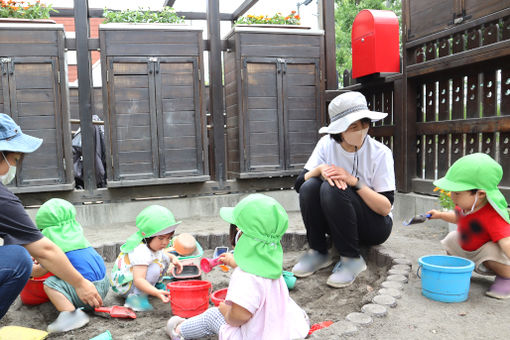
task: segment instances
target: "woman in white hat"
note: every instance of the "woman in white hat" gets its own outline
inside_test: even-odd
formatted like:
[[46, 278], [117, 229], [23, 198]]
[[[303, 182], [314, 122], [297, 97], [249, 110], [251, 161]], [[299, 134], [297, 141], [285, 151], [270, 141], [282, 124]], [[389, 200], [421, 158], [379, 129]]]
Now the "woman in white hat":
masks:
[[329, 105], [330, 126], [320, 128], [319, 133], [327, 133], [319, 141], [296, 182], [295, 187], [299, 194], [300, 207], [307, 234], [310, 251], [304, 254], [292, 270], [296, 277], [306, 277], [333, 263], [328, 251], [326, 234], [330, 235], [334, 245], [341, 256], [326, 284], [336, 288], [345, 287], [353, 283], [359, 273], [366, 269], [366, 264], [360, 253], [360, 245], [375, 245], [383, 243], [390, 235], [392, 227], [391, 211], [394, 198], [395, 181], [393, 156], [390, 149], [367, 134], [370, 123], [384, 118], [388, 114], [369, 110], [364, 96], [358, 92], [346, 92], [334, 98]]
[[33, 152], [41, 146], [43, 140], [23, 133], [20, 128], [10, 116], [0, 112], [0, 236], [3, 240], [3, 244], [0, 248], [0, 319], [5, 314], [28, 280], [32, 272], [32, 264], [31, 255], [46, 269], [70, 284], [75, 288], [79, 297], [84, 303], [94, 307], [102, 306], [102, 300], [94, 285], [83, 277], [72, 265], [62, 250], [40, 232], [25, 211], [20, 201], [6, 186], [15, 178], [17, 165], [21, 162], [24, 154]]

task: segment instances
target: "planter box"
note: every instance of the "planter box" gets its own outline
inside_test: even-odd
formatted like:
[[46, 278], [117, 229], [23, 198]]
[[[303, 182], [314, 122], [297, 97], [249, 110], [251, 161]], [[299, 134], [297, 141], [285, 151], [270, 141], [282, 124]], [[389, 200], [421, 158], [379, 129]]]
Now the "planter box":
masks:
[[167, 24], [107, 24], [99, 26], [100, 36], [104, 112], [107, 147], [107, 163], [108, 187], [130, 186], [204, 181], [209, 180], [207, 162], [207, 155], [203, 148], [206, 144], [204, 104], [203, 65], [203, 47], [202, 30], [186, 26]]
[[64, 25], [38, 23], [14, 20], [19, 23], [0, 23], [0, 112], [8, 114], [18, 123], [24, 132], [43, 139], [43, 144], [36, 152], [26, 155], [11, 186], [11, 190], [16, 193], [68, 190], [74, 189], [74, 180], [72, 170], [72, 166], [71, 134], [69, 119], [69, 110], [67, 80], [65, 61]]
[[224, 54], [225, 70], [225, 86], [227, 121], [227, 169], [229, 178], [246, 178], [297, 175], [302, 169], [318, 140], [318, 130], [323, 111], [322, 107], [321, 92], [323, 85], [322, 72], [324, 63], [323, 46], [323, 32], [297, 28], [293, 26], [275, 27], [261, 25], [257, 27], [237, 26], [224, 38], [228, 41], [229, 50]]

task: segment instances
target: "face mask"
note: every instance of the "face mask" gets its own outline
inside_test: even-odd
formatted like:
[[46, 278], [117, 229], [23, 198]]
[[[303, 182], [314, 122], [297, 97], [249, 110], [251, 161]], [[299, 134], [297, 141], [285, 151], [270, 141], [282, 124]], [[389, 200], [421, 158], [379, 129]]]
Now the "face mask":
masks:
[[477, 202], [478, 195], [476, 193], [475, 195], [475, 199], [472, 206], [470, 211], [468, 212], [464, 212], [461, 208], [461, 215], [464, 216], [468, 215], [472, 213], [473, 213], [474, 210]]
[[234, 242], [234, 247], [238, 242], [238, 241], [242, 234], [242, 231], [240, 230], [238, 230], [236, 234]]
[[16, 172], [16, 166], [12, 166], [7, 159], [3, 153], [2, 154], [4, 159], [9, 167], [9, 169], [6, 174], [0, 176], [0, 181], [1, 179], [2, 184], [7, 185], [15, 178]]
[[347, 131], [342, 134], [343, 139], [349, 144], [358, 148], [362, 148], [361, 147], [366, 136], [369, 128], [365, 128], [357, 131]]

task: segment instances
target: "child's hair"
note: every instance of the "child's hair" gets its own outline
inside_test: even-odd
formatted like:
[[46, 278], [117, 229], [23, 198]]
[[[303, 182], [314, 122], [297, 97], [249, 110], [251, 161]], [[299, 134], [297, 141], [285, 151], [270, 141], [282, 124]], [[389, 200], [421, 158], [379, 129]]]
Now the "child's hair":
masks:
[[471, 195], [475, 195], [479, 190], [480, 189], [472, 189], [470, 190], [469, 190], [471, 194]]
[[235, 248], [235, 239], [237, 234], [238, 228], [235, 224], [230, 224], [229, 237], [230, 242], [233, 248], [234, 246]]

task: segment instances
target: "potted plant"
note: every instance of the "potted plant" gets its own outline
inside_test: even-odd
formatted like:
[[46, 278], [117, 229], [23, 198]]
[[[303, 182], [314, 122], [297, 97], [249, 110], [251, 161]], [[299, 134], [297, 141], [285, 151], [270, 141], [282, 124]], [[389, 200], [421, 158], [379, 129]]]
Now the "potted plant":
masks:
[[103, 103], [110, 103], [104, 107], [107, 148], [108, 187], [151, 185], [205, 181], [209, 179], [205, 146], [205, 112], [203, 74], [203, 41], [201, 28], [181, 24], [184, 18], [177, 15], [173, 8], [167, 7], [158, 12], [140, 9], [115, 12], [104, 10], [105, 23], [99, 26], [103, 91]]
[[[438, 202], [439, 200], [440, 209], [443, 211], [450, 211], [454, 209], [455, 208], [455, 204], [452, 199], [451, 196], [451, 192], [447, 192], [437, 187], [434, 189], [434, 193], [435, 192], [439, 191]], [[457, 225], [454, 223], [448, 223], [448, 231], [452, 231], [457, 229]]]
[[248, 15], [239, 19], [225, 38], [228, 48], [224, 55], [227, 126], [227, 173], [230, 178], [260, 178], [276, 176], [293, 176], [299, 174], [317, 142], [323, 104], [321, 99], [322, 79], [324, 62], [323, 41], [323, 31], [306, 29], [300, 25], [300, 17], [293, 10], [287, 17], [278, 12], [274, 16]]
[[4, 0], [0, 0], [0, 23], [22, 22], [27, 23], [56, 23], [52, 20], [49, 20], [51, 12], [59, 12], [51, 7], [52, 5], [41, 4], [39, 0], [34, 3], [30, 3], [26, 1]]

